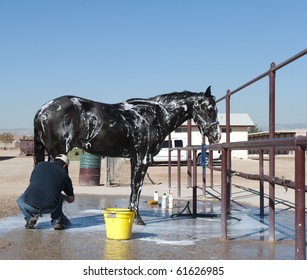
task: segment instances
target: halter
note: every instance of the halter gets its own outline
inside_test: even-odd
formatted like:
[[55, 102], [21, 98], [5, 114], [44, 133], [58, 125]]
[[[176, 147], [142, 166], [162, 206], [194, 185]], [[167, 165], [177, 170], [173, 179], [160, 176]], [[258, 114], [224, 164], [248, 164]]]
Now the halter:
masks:
[[212, 126], [219, 125], [219, 121], [217, 121], [210, 123], [208, 126], [208, 128], [211, 128]]

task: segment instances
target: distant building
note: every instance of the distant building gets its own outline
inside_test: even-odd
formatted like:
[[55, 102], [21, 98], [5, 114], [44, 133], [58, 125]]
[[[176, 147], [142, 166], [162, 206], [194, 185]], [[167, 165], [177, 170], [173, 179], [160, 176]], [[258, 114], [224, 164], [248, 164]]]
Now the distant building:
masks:
[[[297, 129], [293, 129], [295, 130], [283, 130], [275, 131], [275, 138], [285, 138], [301, 136], [307, 136], [307, 130]], [[248, 135], [248, 139], [251, 140], [255, 140], [268, 139], [269, 137], [269, 132], [259, 132], [257, 133], [252, 133]], [[293, 151], [286, 148], [276, 148], [275, 153], [278, 154], [293, 154]], [[249, 154], [259, 154], [258, 150], [251, 150], [250, 149]], [[264, 150], [264, 154], [268, 154], [268, 150]]]

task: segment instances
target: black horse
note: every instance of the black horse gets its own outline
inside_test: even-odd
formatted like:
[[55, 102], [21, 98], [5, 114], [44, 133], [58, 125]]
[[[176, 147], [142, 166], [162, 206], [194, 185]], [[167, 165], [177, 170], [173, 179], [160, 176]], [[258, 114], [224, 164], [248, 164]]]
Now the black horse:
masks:
[[142, 185], [148, 167], [153, 161], [153, 157], [160, 151], [160, 146], [167, 135], [173, 131], [188, 119], [192, 118], [199, 128], [201, 133], [207, 136], [210, 143], [217, 143], [220, 139], [220, 131], [217, 119], [217, 110], [214, 96], [211, 95], [211, 89], [209, 86], [205, 93], [195, 93], [186, 91], [160, 95], [147, 99], [130, 99], [124, 102], [116, 104], [105, 104], [74, 96], [63, 96], [47, 102], [36, 114], [34, 120], [34, 147], [35, 153], [34, 158], [35, 164], [45, 160], [45, 149], [47, 151], [51, 160], [59, 153], [67, 154], [74, 147], [78, 147], [90, 153], [102, 156], [131, 158], [131, 193], [128, 207], [132, 210], [136, 210], [136, 216], [135, 223], [144, 224], [138, 212], [138, 206]]

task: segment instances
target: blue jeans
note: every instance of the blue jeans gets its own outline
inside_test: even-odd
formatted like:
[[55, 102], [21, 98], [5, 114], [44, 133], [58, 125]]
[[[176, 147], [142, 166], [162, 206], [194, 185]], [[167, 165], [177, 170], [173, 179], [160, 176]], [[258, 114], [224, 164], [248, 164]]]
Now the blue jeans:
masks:
[[63, 216], [62, 207], [63, 201], [61, 198], [59, 203], [55, 208], [49, 209], [39, 209], [29, 205], [24, 201], [24, 194], [23, 194], [18, 198], [17, 203], [23, 215], [24, 215], [24, 218], [27, 222], [30, 218], [35, 217], [37, 217], [42, 214], [51, 214], [51, 218], [53, 222], [54, 221], [62, 217]]

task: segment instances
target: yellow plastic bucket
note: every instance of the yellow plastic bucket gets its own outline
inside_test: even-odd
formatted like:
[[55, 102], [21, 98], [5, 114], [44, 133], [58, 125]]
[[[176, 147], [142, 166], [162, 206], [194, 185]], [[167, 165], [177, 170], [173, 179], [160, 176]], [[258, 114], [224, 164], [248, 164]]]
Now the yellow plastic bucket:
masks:
[[106, 235], [108, 239], [111, 239], [126, 240], [131, 238], [132, 227], [134, 219], [135, 213], [135, 211], [131, 211], [130, 209], [124, 208], [105, 208], [103, 212], [106, 228]]

